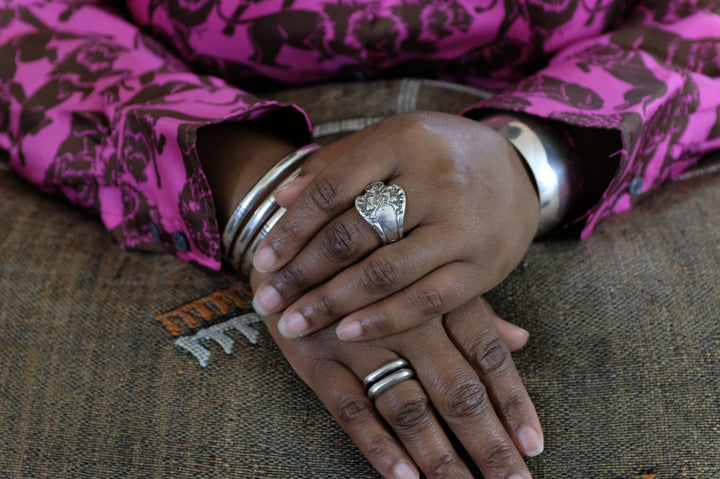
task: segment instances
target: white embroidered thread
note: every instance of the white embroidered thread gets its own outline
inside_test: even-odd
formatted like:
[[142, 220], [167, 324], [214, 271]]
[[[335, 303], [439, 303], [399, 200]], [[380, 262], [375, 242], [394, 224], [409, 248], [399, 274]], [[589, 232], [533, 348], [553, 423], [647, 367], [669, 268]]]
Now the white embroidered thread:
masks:
[[400, 89], [397, 98], [396, 111], [400, 113], [413, 111], [417, 109], [417, 100], [421, 85], [421, 83], [415, 80], [403, 79], [400, 85]]
[[317, 138], [342, 133], [346, 133], [358, 131], [366, 127], [383, 119], [383, 117], [374, 117], [372, 118], [357, 118], [342, 120], [316, 125], [314, 128], [314, 137]]
[[192, 336], [186, 336], [178, 338], [175, 342], [176, 345], [189, 352], [198, 359], [201, 367], [205, 368], [211, 355], [210, 351], [201, 344], [208, 340], [212, 340], [221, 345], [226, 354], [231, 354], [235, 341], [225, 333], [233, 329], [239, 332], [252, 344], [257, 344], [258, 340], [259, 332], [250, 325], [263, 321], [257, 313], [253, 312], [238, 316], [227, 321], [202, 329]]

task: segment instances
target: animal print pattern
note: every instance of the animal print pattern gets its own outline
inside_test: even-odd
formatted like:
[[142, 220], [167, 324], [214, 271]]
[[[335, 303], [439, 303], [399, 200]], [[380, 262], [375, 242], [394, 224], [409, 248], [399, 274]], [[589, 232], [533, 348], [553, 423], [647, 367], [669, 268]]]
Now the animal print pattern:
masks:
[[604, 216], [630, 208], [632, 199], [688, 169], [703, 153], [720, 148], [720, 5], [717, 0], [295, 0], [128, 0], [124, 3], [99, 0], [16, 0], [0, 5], [0, 153], [7, 152], [11, 167], [46, 191], [61, 194], [72, 202], [96, 212], [123, 247], [169, 252], [212, 269], [220, 269], [219, 237], [212, 198], [195, 150], [195, 133], [200, 126], [221, 121], [243, 121], [285, 108], [294, 116], [295, 128], [309, 137], [310, 127], [303, 111], [246, 93], [311, 82], [413, 76], [448, 80], [498, 92], [494, 97], [469, 107], [465, 114], [473, 118], [497, 110], [521, 111], [571, 126], [616, 131], [623, 148], [606, 161], [616, 172], [601, 200], [578, 219], [585, 237]]

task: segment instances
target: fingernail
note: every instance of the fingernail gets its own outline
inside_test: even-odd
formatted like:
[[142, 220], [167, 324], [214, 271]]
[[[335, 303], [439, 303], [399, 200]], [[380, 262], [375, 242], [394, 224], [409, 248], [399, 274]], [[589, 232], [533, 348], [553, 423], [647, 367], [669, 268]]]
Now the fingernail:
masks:
[[542, 453], [544, 448], [543, 440], [540, 434], [533, 428], [529, 426], [526, 426], [519, 431], [518, 436], [518, 441], [526, 456], [533, 457]]
[[299, 184], [298, 178], [299, 174], [299, 170], [285, 180], [277, 187], [276, 192], [281, 192], [289, 189]]
[[526, 477], [518, 474], [513, 474], [507, 479], [527, 479]]
[[275, 265], [277, 258], [272, 248], [268, 247], [263, 247], [257, 251], [254, 257], [254, 266], [259, 272], [264, 273], [272, 271]]
[[342, 340], [349, 340], [359, 338], [362, 334], [362, 327], [358, 321], [351, 320], [349, 321], [343, 322], [337, 327], [336, 332], [337, 336]]
[[253, 299], [253, 307], [256, 311], [256, 312], [262, 316], [266, 316], [276, 309], [281, 303], [282, 299], [279, 293], [273, 286], [265, 285], [260, 288]]
[[280, 319], [277, 326], [281, 334], [288, 339], [293, 339], [302, 335], [309, 326], [307, 319], [300, 313], [294, 312]]
[[396, 479], [419, 479], [419, 474], [407, 461], [401, 461], [393, 467], [393, 477]]

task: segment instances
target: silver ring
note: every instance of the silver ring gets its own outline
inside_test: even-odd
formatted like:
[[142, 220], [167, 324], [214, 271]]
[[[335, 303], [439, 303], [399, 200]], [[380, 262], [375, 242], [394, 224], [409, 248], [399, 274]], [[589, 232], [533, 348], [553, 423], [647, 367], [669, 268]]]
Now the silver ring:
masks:
[[366, 376], [363, 382], [363, 384], [366, 389], [371, 385], [380, 379], [398, 370], [409, 366], [406, 360], [401, 358], [391, 362], [377, 369]]
[[407, 368], [403, 368], [379, 380], [370, 386], [367, 394], [370, 400], [373, 401], [382, 393], [388, 389], [406, 380], [414, 377], [415, 375], [412, 369]]
[[384, 245], [400, 240], [403, 236], [403, 226], [406, 203], [406, 195], [403, 189], [397, 185], [386, 186], [383, 182], [373, 182], [365, 188], [365, 193], [357, 197], [355, 201], [355, 207], [363, 218], [370, 224], [380, 237]]

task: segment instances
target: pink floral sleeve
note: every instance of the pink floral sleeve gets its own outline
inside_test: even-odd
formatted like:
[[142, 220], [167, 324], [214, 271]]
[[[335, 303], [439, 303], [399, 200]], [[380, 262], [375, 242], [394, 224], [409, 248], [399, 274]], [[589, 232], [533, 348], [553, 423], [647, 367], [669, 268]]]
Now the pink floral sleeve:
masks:
[[9, 152], [11, 167], [45, 191], [61, 194], [77, 205], [96, 211], [123, 247], [171, 252], [186, 260], [214, 269], [220, 269], [219, 238], [211, 195], [195, 151], [196, 130], [201, 126], [224, 120], [240, 121], [288, 108], [298, 130], [309, 136], [309, 124], [302, 111], [258, 98], [213, 77], [194, 74], [155, 40], [146, 35], [105, 2], [52, 1], [47, 2], [15, 0], [0, 7], [0, 149]]
[[[602, 198], [576, 221], [586, 237], [601, 218], [630, 207], [634, 199], [687, 169], [705, 152], [720, 149], [720, 5], [717, 0], [490, 0], [131, 0], [125, 2], [13, 0], [0, 7], [0, 152], [9, 151], [11, 167], [46, 191], [62, 193], [73, 202], [97, 211], [122, 246], [172, 252], [184, 259], [216, 269], [220, 267], [218, 230], [211, 196], [195, 152], [195, 130], [205, 124], [227, 120], [240, 121], [280, 110], [294, 116], [297, 131], [309, 134], [309, 125], [302, 111], [249, 95], [236, 86], [254, 91], [312, 82], [406, 76], [436, 78], [494, 90], [498, 95], [465, 111], [470, 117], [494, 110], [522, 111], [579, 128], [604, 130], [618, 137], [618, 153], [599, 166], [611, 173], [601, 186]], [[128, 10], [118, 11], [108, 6], [122, 4]]]
[[613, 213], [629, 209], [634, 200], [694, 165], [702, 155], [720, 148], [720, 7], [717, 2], [690, 2], [674, 0], [642, 3], [624, 26], [610, 33], [578, 42], [561, 50], [546, 67], [490, 99], [466, 111], [465, 115], [476, 116], [494, 109], [520, 111], [574, 126], [616, 131], [622, 149], [613, 157], [607, 158], [608, 166], [615, 172], [600, 201], [577, 220], [582, 228], [581, 237], [586, 238], [598, 222]]

